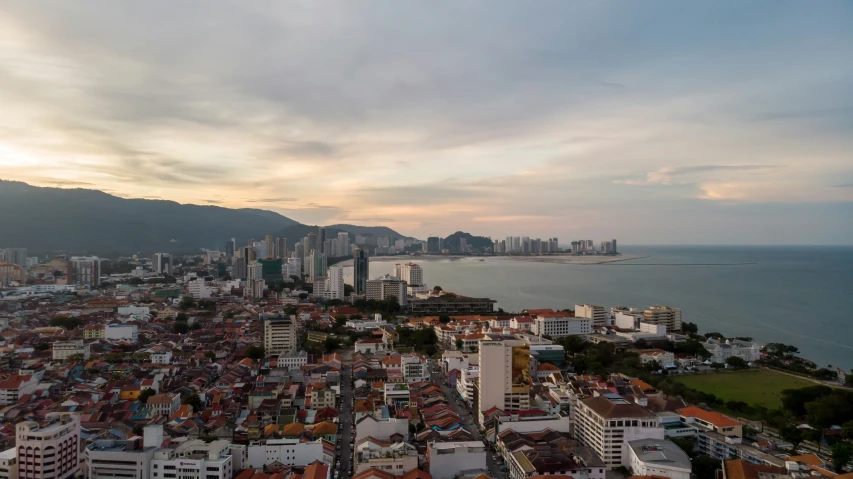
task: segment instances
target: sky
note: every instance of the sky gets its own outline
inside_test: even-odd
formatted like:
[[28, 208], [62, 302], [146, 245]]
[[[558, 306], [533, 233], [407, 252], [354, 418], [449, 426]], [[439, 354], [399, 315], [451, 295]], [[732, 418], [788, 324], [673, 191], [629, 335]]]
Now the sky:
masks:
[[234, 1], [206, 0], [125, 2], [90, 0], [85, 2], [8, 0], [0, 8], [0, 178], [45, 186], [99, 189], [118, 196], [272, 210], [307, 224], [386, 225], [411, 236], [447, 235], [457, 230], [495, 237], [514, 235], [569, 240], [618, 238], [621, 244], [853, 244], [853, 3], [846, 1], [509, 1]]

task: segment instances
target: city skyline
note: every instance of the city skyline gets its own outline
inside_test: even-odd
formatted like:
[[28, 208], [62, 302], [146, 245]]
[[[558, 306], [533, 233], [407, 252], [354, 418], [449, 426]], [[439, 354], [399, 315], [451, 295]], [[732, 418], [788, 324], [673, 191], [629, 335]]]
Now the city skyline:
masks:
[[12, 2], [0, 14], [0, 97], [6, 114], [0, 125], [0, 164], [4, 178], [42, 186], [94, 188], [124, 197], [167, 199], [183, 203], [270, 209], [307, 224], [385, 225], [417, 238], [460, 230], [501, 239], [510, 228], [537, 237], [623, 238], [626, 244], [851, 244], [853, 189], [849, 104], [839, 100], [850, 96], [851, 4], [842, 2], [811, 4], [756, 2], [519, 5], [508, 2], [455, 4], [451, 22], [445, 8], [398, 4], [340, 5], [328, 10], [311, 5], [205, 4], [203, 15], [195, 7], [154, 1], [132, 6], [108, 3]]

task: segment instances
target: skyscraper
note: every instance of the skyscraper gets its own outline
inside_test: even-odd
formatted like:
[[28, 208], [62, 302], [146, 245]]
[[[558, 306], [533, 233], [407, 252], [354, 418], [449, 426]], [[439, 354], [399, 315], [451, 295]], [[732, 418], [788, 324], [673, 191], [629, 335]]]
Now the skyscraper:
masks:
[[427, 253], [437, 254], [441, 252], [441, 242], [439, 237], [428, 237], [427, 242]]
[[412, 263], [404, 263], [400, 264], [395, 264], [395, 276], [403, 281], [405, 281], [410, 289], [417, 289], [424, 285], [423, 278], [423, 271], [420, 265]]
[[509, 339], [508, 340], [480, 341], [479, 352], [480, 384], [477, 411], [482, 425], [483, 417], [482, 413], [494, 407], [504, 411], [510, 410], [517, 411], [530, 410], [530, 390], [532, 383], [530, 372], [530, 347], [524, 340]]
[[26, 269], [27, 265], [27, 248], [6, 248], [0, 251], [0, 257], [8, 263], [18, 265]]
[[247, 264], [256, 260], [257, 256], [255, 249], [251, 247], [244, 247], [240, 249], [240, 253], [239, 255]]
[[72, 269], [72, 276], [71, 280], [72, 284], [94, 287], [100, 285], [100, 274], [101, 260], [97, 257], [93, 256], [91, 257], [71, 257]]
[[345, 232], [338, 233], [337, 243], [338, 249], [337, 256], [340, 257], [349, 256], [351, 253], [350, 248], [350, 244], [349, 233]]
[[354, 294], [359, 295], [365, 294], [367, 289], [367, 281], [369, 277], [369, 257], [366, 250], [359, 247], [355, 247], [353, 252], [354, 258], [353, 280]]
[[284, 259], [288, 258], [288, 251], [287, 238], [276, 238], [276, 258], [280, 259]]
[[318, 225], [316, 239], [317, 243], [315, 247], [323, 254], [329, 254], [325, 250], [326, 232], [324, 227]]
[[310, 256], [308, 266], [308, 281], [314, 281], [315, 278], [324, 277], [326, 272], [326, 256], [315, 249]]
[[226, 257], [229, 262], [231, 261], [231, 260], [234, 256], [236, 248], [236, 242], [235, 238], [231, 238], [227, 243], [226, 241], [225, 249]]
[[297, 258], [301, 261], [303, 261], [306, 255], [304, 250], [305, 246], [304, 243], [298, 242], [294, 245], [294, 256]]
[[339, 266], [332, 266], [327, 269], [326, 292], [326, 299], [336, 299], [343, 300], [345, 295], [344, 290], [344, 279], [343, 268]]
[[159, 274], [166, 274], [171, 275], [173, 271], [173, 265], [172, 258], [171, 254], [167, 253], [155, 253], [152, 260], [154, 273]]
[[268, 258], [274, 257], [275, 253], [274, 251], [275, 245], [273, 238], [271, 234], [267, 234], [265, 237], [266, 253], [263, 257]]
[[306, 242], [304, 246], [305, 255], [309, 255], [313, 250], [318, 249], [317, 240], [317, 235], [311, 231], [306, 237]]

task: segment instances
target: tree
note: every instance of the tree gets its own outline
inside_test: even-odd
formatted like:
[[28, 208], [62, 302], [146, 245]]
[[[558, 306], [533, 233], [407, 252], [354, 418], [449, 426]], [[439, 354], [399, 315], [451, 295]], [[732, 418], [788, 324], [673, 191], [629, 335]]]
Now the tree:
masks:
[[202, 408], [201, 398], [196, 394], [187, 394], [182, 395], [181, 404], [188, 404], [192, 406], [194, 412], [200, 412]]
[[185, 311], [186, 310], [195, 306], [195, 302], [193, 298], [190, 296], [183, 296], [179, 304], [179, 308]]
[[804, 440], [813, 442], [817, 444], [819, 451], [817, 452], [821, 453], [821, 442], [823, 438], [822, 430], [818, 429], [805, 429], [803, 432]]
[[445, 324], [451, 322], [451, 320], [450, 316], [444, 315], [440, 315], [439, 318], [438, 317], [440, 323]]
[[185, 322], [175, 322], [173, 328], [174, 333], [177, 334], [187, 334], [189, 329], [187, 323]]
[[80, 319], [73, 317], [66, 316], [62, 315], [57, 315], [52, 318], [49, 322], [49, 326], [61, 327], [67, 330], [72, 330], [77, 328], [81, 323]]
[[693, 334], [697, 334], [698, 332], [698, 327], [695, 323], [687, 322], [683, 322], [682, 325], [682, 330], [684, 333]]
[[344, 315], [336, 315], [335, 318], [336, 327], [341, 327], [345, 326], [345, 325], [348, 320], [346, 316]]
[[835, 472], [841, 474], [843, 471], [846, 465], [853, 457], [853, 444], [842, 442], [837, 442], [832, 446], [831, 453], [833, 465]]
[[350, 315], [349, 319], [352, 320], [360, 320], [362, 319], [362, 315], [360, 314], [352, 314], [354, 315]]
[[433, 287], [433, 290], [436, 291], [443, 291], [442, 287], [437, 285]]
[[188, 321], [188, 316], [184, 313], [182, 312], [177, 314], [175, 320], [179, 322], [184, 322]]
[[695, 450], [695, 440], [688, 438], [671, 438], [672, 442], [679, 446], [691, 459], [696, 457], [697, 453]]
[[847, 374], [845, 378], [845, 385], [852, 387], [853, 387], [853, 374]]
[[846, 439], [853, 439], [853, 420], [845, 422], [842, 426], [842, 436]]
[[455, 341], [456, 350], [461, 351], [463, 347], [464, 342], [461, 338], [457, 338]]
[[713, 458], [712, 456], [700, 455], [692, 460], [692, 470], [697, 479], [716, 479], [716, 471], [721, 468], [721, 461]]
[[340, 340], [337, 338], [329, 336], [323, 341], [323, 345], [325, 352], [329, 353], [333, 352], [340, 347]]
[[208, 351], [204, 353], [205, 357], [211, 359], [211, 360], [215, 360], [216, 358], [216, 353], [212, 351]]
[[792, 444], [792, 451], [795, 451], [804, 439], [803, 431], [797, 427], [793, 425], [787, 425], [779, 430], [780, 435], [783, 440]]
[[560, 344], [563, 346], [565, 351], [573, 356], [582, 352], [588, 348], [592, 344], [585, 340], [583, 336], [579, 335], [571, 335], [565, 337], [561, 339]]
[[254, 346], [254, 345], [247, 348], [246, 353], [246, 357], [247, 357], [253, 360], [259, 360], [265, 357], [265, 353], [264, 348], [259, 346]]
[[156, 393], [153, 389], [147, 388], [146, 389], [142, 391], [138, 397], [138, 401], [143, 404], [146, 404], [148, 399], [152, 396], [156, 394]]
[[748, 367], [747, 362], [742, 358], [736, 356], [732, 356], [725, 360], [726, 365], [734, 369], [743, 369]]
[[194, 322], [190, 328], [190, 330], [194, 331], [202, 329], [202, 327], [201, 323], [197, 321], [198, 322]]
[[707, 338], [712, 338], [720, 341], [724, 341], [726, 339], [721, 333], [715, 332], [710, 332], [705, 334], [706, 339]]
[[714, 362], [710, 365], [713, 369], [718, 370], [723, 369], [725, 366], [725, 364], [717, 362]]
[[345, 284], [344, 287], [344, 295], [346, 296], [350, 296], [352, 295], [354, 291], [354, 287], [353, 286], [349, 284]]

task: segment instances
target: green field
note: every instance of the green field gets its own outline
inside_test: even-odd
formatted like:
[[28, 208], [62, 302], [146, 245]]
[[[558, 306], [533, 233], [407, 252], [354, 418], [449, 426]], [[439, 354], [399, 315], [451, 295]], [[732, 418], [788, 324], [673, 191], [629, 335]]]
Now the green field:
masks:
[[786, 389], [794, 389], [815, 386], [813, 382], [773, 371], [761, 369], [735, 372], [722, 372], [680, 376], [672, 378], [691, 388], [706, 393], [711, 393], [725, 401], [742, 401], [756, 406], [761, 405], [773, 409], [781, 407], [781, 392]]

